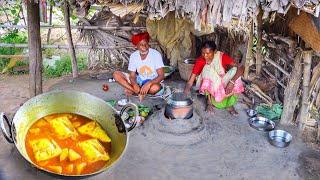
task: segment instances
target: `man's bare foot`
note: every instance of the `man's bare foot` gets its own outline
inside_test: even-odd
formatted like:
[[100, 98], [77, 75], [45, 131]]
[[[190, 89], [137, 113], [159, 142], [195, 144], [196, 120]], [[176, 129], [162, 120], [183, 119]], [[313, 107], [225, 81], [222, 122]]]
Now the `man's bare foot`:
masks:
[[238, 115], [238, 113], [233, 106], [226, 109], [228, 110], [228, 111], [231, 115], [236, 116]]
[[139, 97], [139, 101], [142, 102], [144, 100], [145, 96], [146, 95], [143, 95], [139, 94], [138, 97]]

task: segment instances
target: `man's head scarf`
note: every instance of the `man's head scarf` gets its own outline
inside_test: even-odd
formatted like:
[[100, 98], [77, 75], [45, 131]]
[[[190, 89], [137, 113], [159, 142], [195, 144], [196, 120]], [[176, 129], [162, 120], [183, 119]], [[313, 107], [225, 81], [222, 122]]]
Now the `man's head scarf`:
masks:
[[133, 45], [136, 45], [134, 46], [138, 45], [139, 42], [143, 40], [145, 40], [149, 42], [150, 37], [148, 33], [149, 32], [145, 32], [141, 33], [138, 34], [134, 35], [133, 35], [131, 40]]

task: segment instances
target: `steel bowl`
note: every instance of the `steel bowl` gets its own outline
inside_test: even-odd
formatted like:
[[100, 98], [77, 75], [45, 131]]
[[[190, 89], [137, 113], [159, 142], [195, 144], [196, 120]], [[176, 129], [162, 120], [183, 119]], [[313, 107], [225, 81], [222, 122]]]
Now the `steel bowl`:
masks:
[[253, 117], [249, 119], [249, 125], [253, 128], [260, 131], [270, 131], [274, 129], [275, 127], [275, 123], [272, 121], [266, 118], [262, 117]]
[[272, 130], [274, 131], [270, 131], [268, 137], [269, 143], [277, 147], [284, 148], [282, 147], [287, 147], [290, 143], [292, 140], [292, 135], [289, 133], [283, 130]]
[[248, 116], [251, 117], [255, 117], [257, 115], [257, 111], [253, 109], [247, 109], [246, 111]]

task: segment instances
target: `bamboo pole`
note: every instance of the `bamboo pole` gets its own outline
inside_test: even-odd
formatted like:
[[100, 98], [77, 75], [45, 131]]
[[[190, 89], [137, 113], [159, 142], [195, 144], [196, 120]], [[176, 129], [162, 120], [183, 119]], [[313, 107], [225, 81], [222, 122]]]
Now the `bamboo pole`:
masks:
[[269, 71], [265, 68], [262, 68], [263, 71], [267, 74], [274, 79], [276, 79], [277, 82], [281, 87], [286, 88], [286, 87], [282, 82], [277, 79], [275, 75], [274, 75]]
[[260, 11], [257, 17], [257, 37], [256, 54], [256, 75], [260, 75], [261, 74], [262, 64], [263, 59], [261, 50], [262, 48], [262, 18], [263, 12], [260, 8], [259, 12]]
[[[49, 17], [49, 25], [52, 25], [52, 19], [53, 11], [53, 7], [50, 3]], [[48, 29], [47, 38], [47, 43], [48, 45], [50, 41], [51, 29], [52, 28]]]
[[287, 76], [290, 76], [290, 74], [279, 65], [275, 62], [269, 58], [267, 57], [265, 57], [265, 61], [266, 61], [275, 67]]
[[[75, 45], [73, 46], [77, 49], [118, 49], [129, 48], [133, 48], [135, 47], [131, 44], [120, 44], [116, 46], [102, 46], [84, 45]], [[14, 44], [0, 43], [0, 47], [6, 47], [23, 48], [28, 48], [28, 44]], [[62, 44], [64, 45], [57, 45], [45, 44], [40, 47], [42, 48], [50, 48], [63, 49], [67, 49], [69, 48], [68, 45]], [[148, 43], [151, 45], [158, 45], [158, 43], [154, 42], [152, 43]]]
[[[71, 29], [78, 29], [95, 30], [108, 30], [106, 31], [119, 30], [127, 31], [136, 30], [146, 30], [146, 27], [139, 27], [123, 26], [115, 27], [97, 26], [85, 26], [87, 25], [79, 26], [73, 26], [75, 25], [71, 26]], [[24, 29], [28, 26], [20, 25], [12, 25], [2, 24], [1, 26], [0, 24], [0, 28], [13, 28], [20, 29]], [[62, 28], [66, 28], [66, 26], [64, 25], [41, 25], [40, 27], [43, 29], [53, 29]]]
[[11, 58], [20, 59], [24, 59], [30, 57], [27, 55], [0, 55], [0, 58]]
[[29, 72], [30, 70], [29, 76], [30, 78], [29, 83], [29, 87], [30, 97], [32, 97], [42, 93], [42, 60], [41, 47], [40, 26], [39, 4], [33, 1], [26, 1], [27, 6], [28, 34], [29, 57], [30, 62], [29, 63]]
[[308, 115], [308, 107], [309, 103], [308, 102], [309, 88], [311, 69], [312, 51], [310, 50], [303, 52], [304, 68], [303, 73], [302, 92], [302, 102], [300, 110], [299, 119], [299, 128], [300, 132], [303, 132]]
[[251, 63], [250, 63], [252, 59], [252, 54], [253, 38], [253, 23], [251, 19], [251, 22], [249, 24], [249, 36], [247, 44], [247, 48], [245, 60], [244, 65], [244, 79], [248, 79], [250, 67]]
[[78, 76], [78, 72], [77, 61], [75, 53], [75, 49], [73, 43], [72, 35], [70, 25], [70, 14], [69, 3], [65, 0], [64, 3], [64, 18], [66, 29], [67, 35], [67, 39], [69, 48], [70, 56], [71, 54], [72, 71], [73, 78], [77, 78]]
[[294, 68], [290, 77], [290, 79], [287, 85], [287, 88], [285, 88], [284, 95], [283, 107], [283, 111], [280, 122], [282, 124], [291, 124], [293, 121], [293, 117], [297, 104], [298, 106], [299, 98], [298, 93], [300, 85], [302, 72], [301, 53], [299, 52], [296, 56], [294, 60]]

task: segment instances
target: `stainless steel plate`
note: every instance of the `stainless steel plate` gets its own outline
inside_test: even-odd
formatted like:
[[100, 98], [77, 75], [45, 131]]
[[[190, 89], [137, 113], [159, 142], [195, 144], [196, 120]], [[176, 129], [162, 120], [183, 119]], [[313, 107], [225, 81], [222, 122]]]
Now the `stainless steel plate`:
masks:
[[277, 147], [287, 147], [290, 143], [292, 141], [292, 137], [291, 134], [283, 130], [272, 130], [274, 131], [270, 131], [269, 134], [268, 138], [270, 143], [271, 144]]
[[253, 117], [249, 119], [249, 124], [251, 127], [260, 131], [270, 131], [274, 129], [275, 127], [275, 123], [272, 121], [266, 118], [262, 117]]

